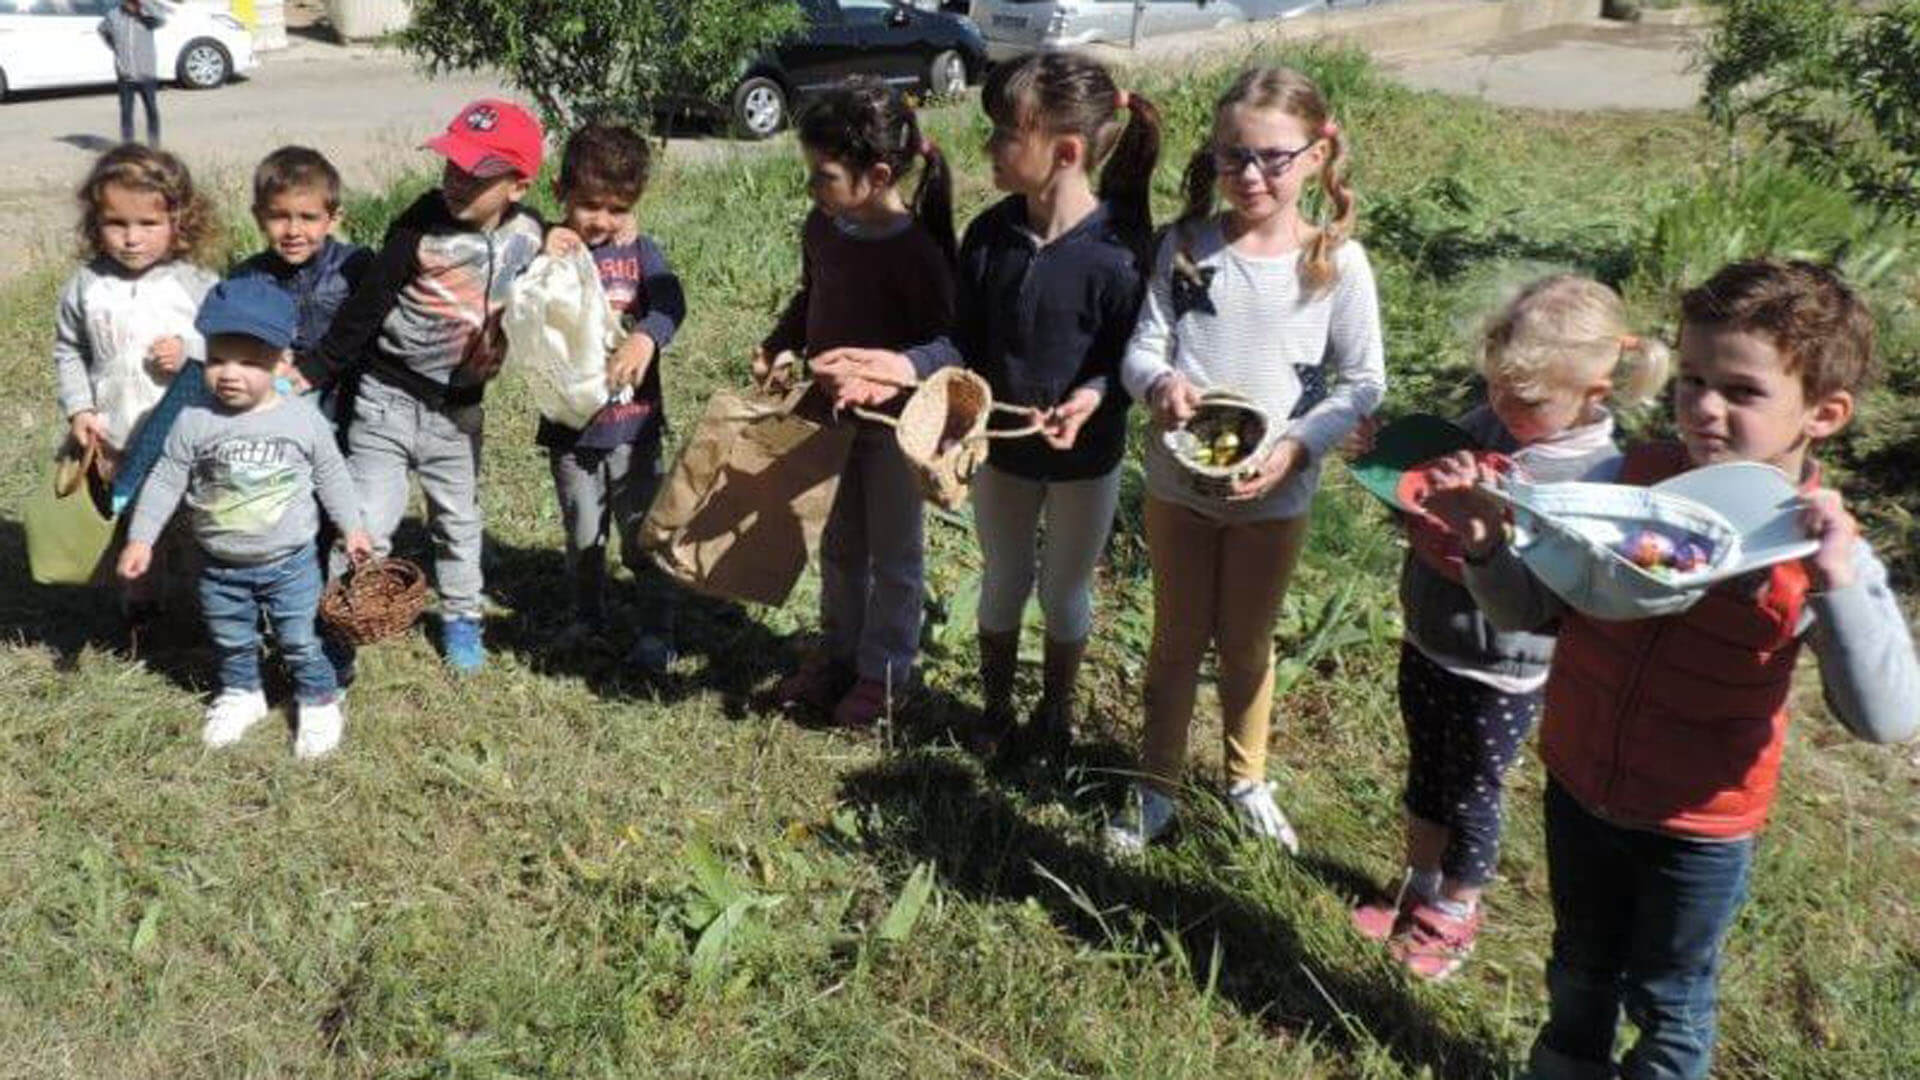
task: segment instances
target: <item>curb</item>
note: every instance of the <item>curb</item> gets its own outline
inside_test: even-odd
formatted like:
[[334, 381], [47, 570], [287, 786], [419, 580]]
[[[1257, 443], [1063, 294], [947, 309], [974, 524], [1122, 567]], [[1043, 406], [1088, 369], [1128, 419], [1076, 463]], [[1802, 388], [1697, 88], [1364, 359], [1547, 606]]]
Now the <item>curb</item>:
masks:
[[1242, 54], [1277, 43], [1339, 43], [1375, 53], [1467, 48], [1551, 26], [1591, 20], [1598, 14], [1599, 0], [1434, 0], [1423, 3], [1403, 3], [1376, 7], [1329, 9], [1284, 20], [1162, 36], [1143, 40], [1137, 48], [1103, 45], [1087, 46], [1088, 51], [1119, 65], [1154, 64], [1221, 53]]

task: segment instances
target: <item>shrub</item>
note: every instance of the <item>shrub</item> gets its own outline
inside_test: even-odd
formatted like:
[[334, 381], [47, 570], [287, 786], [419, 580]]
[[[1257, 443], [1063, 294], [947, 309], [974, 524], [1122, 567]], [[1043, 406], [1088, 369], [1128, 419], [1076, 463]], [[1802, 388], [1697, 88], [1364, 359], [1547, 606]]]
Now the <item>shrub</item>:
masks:
[[794, 0], [416, 0], [412, 24], [402, 37], [406, 47], [425, 60], [432, 72], [495, 67], [538, 104], [549, 125], [567, 129], [585, 118], [621, 120], [646, 130], [657, 110], [681, 97], [712, 98], [724, 93], [749, 59], [801, 25], [801, 12]]

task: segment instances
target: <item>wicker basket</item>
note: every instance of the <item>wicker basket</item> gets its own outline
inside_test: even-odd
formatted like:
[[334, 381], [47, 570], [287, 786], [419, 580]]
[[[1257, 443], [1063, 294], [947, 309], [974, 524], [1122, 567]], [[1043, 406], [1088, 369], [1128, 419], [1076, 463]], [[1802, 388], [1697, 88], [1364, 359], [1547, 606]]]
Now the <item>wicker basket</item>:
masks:
[[[1251, 476], [1257, 471], [1272, 434], [1272, 427], [1265, 412], [1240, 395], [1218, 390], [1203, 394], [1193, 416], [1184, 427], [1162, 433], [1163, 445], [1181, 468], [1181, 475], [1191, 491], [1208, 498], [1224, 498], [1231, 494], [1235, 483]], [[1202, 448], [1212, 444], [1218, 435], [1229, 432], [1237, 437], [1240, 453], [1228, 463], [1218, 464], [1201, 459]]]
[[[988, 439], [1026, 437], [1042, 430], [1038, 414], [1030, 409], [995, 403], [987, 380], [968, 369], [954, 367], [941, 369], [917, 385], [898, 417], [857, 409], [860, 417], [893, 426], [900, 449], [910, 465], [924, 497], [942, 508], [953, 509], [965, 502], [971, 478], [987, 457]], [[1027, 417], [1028, 425], [1013, 429], [987, 431], [989, 416], [995, 409]]]
[[320, 602], [320, 613], [324, 622], [339, 638], [355, 646], [365, 646], [406, 632], [418, 620], [427, 602], [426, 575], [419, 566], [402, 558], [375, 559], [352, 568], [328, 585]]

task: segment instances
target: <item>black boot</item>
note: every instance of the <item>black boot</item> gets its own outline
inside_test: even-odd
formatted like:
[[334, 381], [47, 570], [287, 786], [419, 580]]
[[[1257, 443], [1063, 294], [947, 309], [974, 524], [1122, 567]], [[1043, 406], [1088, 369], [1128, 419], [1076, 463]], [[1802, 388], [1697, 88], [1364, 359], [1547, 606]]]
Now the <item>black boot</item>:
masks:
[[968, 733], [965, 740], [970, 750], [983, 758], [990, 758], [997, 754], [1014, 726], [1013, 693], [1019, 643], [1019, 631], [1001, 633], [980, 632], [978, 636], [983, 707], [978, 721]]

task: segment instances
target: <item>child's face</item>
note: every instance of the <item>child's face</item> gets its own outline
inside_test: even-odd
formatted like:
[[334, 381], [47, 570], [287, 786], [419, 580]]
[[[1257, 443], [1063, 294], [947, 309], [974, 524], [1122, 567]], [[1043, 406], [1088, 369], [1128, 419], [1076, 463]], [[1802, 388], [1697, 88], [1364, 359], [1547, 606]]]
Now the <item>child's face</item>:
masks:
[[208, 356], [205, 372], [208, 387], [222, 406], [231, 411], [246, 412], [272, 401], [277, 397], [274, 380], [276, 368], [286, 357], [286, 353], [254, 338], [240, 335], [217, 335], [207, 341]]
[[158, 192], [109, 183], [102, 189], [97, 225], [99, 246], [112, 258], [130, 271], [143, 271], [168, 258], [172, 252], [174, 237], [173, 217], [163, 196]]
[[1675, 422], [1693, 465], [1700, 466], [1735, 461], [1755, 461], [1774, 465], [1796, 479], [1802, 476], [1810, 443], [1837, 434], [1852, 416], [1852, 394], [1838, 390], [1819, 400], [1808, 400], [1799, 374], [1788, 371], [1785, 358], [1771, 340], [1765, 336], [1725, 327], [1688, 323], [1681, 331], [1679, 372], [1675, 396]]
[[810, 147], [803, 150], [808, 171], [807, 180], [808, 193], [818, 209], [831, 216], [844, 216], [856, 214], [863, 210], [881, 193], [890, 177], [890, 171], [883, 163], [862, 171], [828, 158]]
[[1488, 403], [1496, 417], [1519, 444], [1527, 445], [1553, 438], [1578, 425], [1605, 396], [1609, 386], [1605, 380], [1584, 386], [1573, 380], [1550, 381], [1543, 385], [1522, 388], [1491, 380], [1488, 385]]
[[635, 225], [635, 200], [603, 192], [586, 191], [565, 194], [565, 226], [578, 234], [589, 247], [597, 247], [618, 237], [633, 232]]
[[512, 173], [486, 178], [475, 176], [448, 161], [443, 168], [441, 191], [450, 212], [463, 223], [481, 228], [491, 228], [498, 224], [511, 206], [524, 198], [531, 186], [528, 180]]
[[337, 209], [329, 205], [329, 198], [324, 188], [288, 188], [272, 195], [264, 205], [255, 209], [256, 221], [272, 250], [290, 265], [301, 265], [318, 253], [339, 217]]
[[1013, 194], [1028, 195], [1044, 191], [1063, 163], [1066, 137], [1053, 135], [1034, 127], [1013, 127], [996, 124], [987, 138], [986, 149], [991, 161], [994, 186], [999, 190]]
[[1245, 219], [1262, 220], [1295, 207], [1307, 180], [1316, 175], [1325, 153], [1324, 144], [1314, 139], [1300, 120], [1278, 109], [1235, 105], [1222, 112], [1215, 127], [1213, 146], [1219, 193], [1238, 215]]

